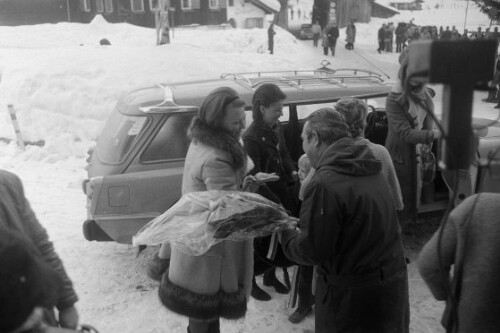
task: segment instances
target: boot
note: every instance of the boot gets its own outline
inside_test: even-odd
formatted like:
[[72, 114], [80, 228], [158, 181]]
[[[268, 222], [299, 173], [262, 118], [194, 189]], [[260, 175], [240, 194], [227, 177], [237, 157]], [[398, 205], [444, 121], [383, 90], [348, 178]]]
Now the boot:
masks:
[[271, 300], [271, 296], [257, 285], [255, 278], [255, 276], [252, 281], [252, 287], [251, 296], [257, 300], [262, 301], [267, 301]]
[[304, 308], [302, 308], [298, 307], [296, 311], [289, 316], [289, 321], [295, 324], [297, 324], [303, 321], [307, 315], [309, 315], [312, 311], [312, 307]]
[[275, 272], [275, 268], [272, 269], [264, 273], [263, 282], [264, 286], [273, 286], [276, 291], [277, 292], [281, 294], [287, 294], [290, 290], [276, 278]]
[[160, 259], [157, 252], [155, 255], [150, 258], [147, 264], [147, 275], [152, 279], [158, 281], [160, 281], [163, 274], [168, 268], [169, 267], [170, 259]]
[[220, 321], [218, 320], [211, 322], [209, 328], [209, 333], [220, 333]]

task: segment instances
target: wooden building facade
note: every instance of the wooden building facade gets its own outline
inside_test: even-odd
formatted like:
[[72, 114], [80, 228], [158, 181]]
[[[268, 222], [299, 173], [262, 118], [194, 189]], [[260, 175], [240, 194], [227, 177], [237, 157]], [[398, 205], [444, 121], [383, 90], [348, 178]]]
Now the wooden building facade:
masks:
[[[155, 27], [155, 12], [160, 11], [159, 0], [78, 0], [79, 4], [77, 10], [74, 14], [74, 21], [85, 23], [90, 22], [97, 14], [101, 14], [109, 22], [127, 22], [136, 25], [147, 27]], [[218, 25], [227, 22], [227, 0], [165, 0], [165, 8], [169, 13], [170, 26], [198, 24], [203, 25]]]
[[373, 0], [331, 0], [330, 9], [330, 16], [331, 18], [335, 17], [338, 27], [341, 28], [345, 27], [352, 20], [356, 22], [365, 23], [369, 23], [371, 18], [372, 6]]
[[32, 24], [55, 23], [68, 20], [68, 0], [39, 0], [35, 1], [31, 0], [0, 0], [0, 25], [7, 26], [28, 25]]

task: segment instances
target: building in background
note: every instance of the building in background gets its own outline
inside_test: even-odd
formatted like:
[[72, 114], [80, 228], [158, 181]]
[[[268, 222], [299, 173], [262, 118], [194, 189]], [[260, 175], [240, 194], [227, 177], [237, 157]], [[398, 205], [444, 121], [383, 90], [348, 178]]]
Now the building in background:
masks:
[[400, 14], [399, 10], [391, 6], [390, 7], [386, 1], [384, 1], [377, 0], [373, 3], [372, 7], [371, 14], [372, 17], [383, 18], [389, 18], [394, 16], [395, 15]]
[[0, 0], [0, 25], [7, 26], [25, 25], [47, 23], [55, 23], [68, 20], [68, 8], [69, 0]]
[[387, 3], [391, 6], [399, 10], [421, 10], [422, 8], [421, 4], [422, 0], [385, 0], [386, 4]]
[[280, 3], [276, 0], [228, 0], [227, 13], [227, 21], [237, 28], [263, 28], [268, 26], [268, 22], [266, 22], [266, 17], [269, 20], [273, 20], [275, 15], [280, 12]]

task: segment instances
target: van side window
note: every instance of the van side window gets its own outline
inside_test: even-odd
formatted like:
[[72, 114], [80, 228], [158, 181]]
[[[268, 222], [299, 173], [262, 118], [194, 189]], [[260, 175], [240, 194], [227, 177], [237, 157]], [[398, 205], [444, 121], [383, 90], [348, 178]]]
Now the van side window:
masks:
[[141, 162], [149, 162], [178, 159], [184, 159], [186, 155], [190, 143], [187, 137], [187, 131], [193, 117], [193, 114], [180, 114], [169, 116], [165, 122], [144, 152], [141, 157]]

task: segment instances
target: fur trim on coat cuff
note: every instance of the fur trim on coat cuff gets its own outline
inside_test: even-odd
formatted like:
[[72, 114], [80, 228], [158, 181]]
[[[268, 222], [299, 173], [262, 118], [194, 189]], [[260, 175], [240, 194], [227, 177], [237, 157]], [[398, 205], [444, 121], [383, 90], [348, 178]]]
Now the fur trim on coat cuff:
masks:
[[162, 276], [161, 284], [159, 290], [159, 297], [163, 305], [170, 310], [178, 314], [186, 316], [190, 318], [202, 320], [212, 320], [220, 317], [235, 320], [244, 317], [247, 309], [247, 302], [245, 290], [241, 285], [235, 293], [227, 293], [221, 290], [214, 295], [205, 295], [193, 292], [189, 290], [174, 284], [168, 279], [168, 269]]

